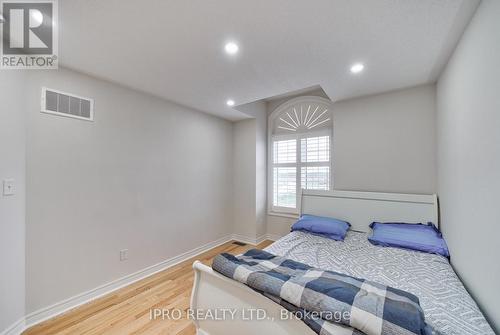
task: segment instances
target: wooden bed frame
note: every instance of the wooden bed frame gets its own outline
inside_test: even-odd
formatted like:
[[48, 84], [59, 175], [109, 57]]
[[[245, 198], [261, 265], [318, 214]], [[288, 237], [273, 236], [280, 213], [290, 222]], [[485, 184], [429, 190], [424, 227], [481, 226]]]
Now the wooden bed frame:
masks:
[[[194, 320], [198, 335], [248, 335], [261, 334], [292, 335], [315, 334], [302, 321], [294, 319], [286, 319], [282, 320], [279, 316], [283, 308], [279, 305], [244, 285], [221, 275], [197, 260], [193, 265], [195, 277], [191, 300], [191, 310], [214, 311], [232, 310], [236, 311], [236, 317], [226, 321], [214, 320]], [[438, 200], [436, 195], [399, 194], [391, 193], [362, 192], [342, 191], [308, 191], [304, 190], [301, 195], [300, 208], [301, 213], [333, 217], [350, 222], [353, 230], [365, 232], [370, 231], [369, 224], [374, 221], [385, 222], [403, 222], [407, 223], [432, 222], [439, 226]], [[258, 310], [265, 311], [268, 318], [263, 320], [253, 321], [248, 320], [249, 313]]]

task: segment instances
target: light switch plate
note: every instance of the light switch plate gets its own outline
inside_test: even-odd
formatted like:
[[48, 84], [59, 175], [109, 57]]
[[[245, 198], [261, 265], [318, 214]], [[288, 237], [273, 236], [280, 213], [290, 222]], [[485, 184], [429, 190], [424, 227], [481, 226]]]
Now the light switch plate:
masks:
[[14, 179], [6, 179], [4, 180], [3, 181], [3, 195], [5, 196], [9, 196], [14, 195], [15, 191], [14, 186]]

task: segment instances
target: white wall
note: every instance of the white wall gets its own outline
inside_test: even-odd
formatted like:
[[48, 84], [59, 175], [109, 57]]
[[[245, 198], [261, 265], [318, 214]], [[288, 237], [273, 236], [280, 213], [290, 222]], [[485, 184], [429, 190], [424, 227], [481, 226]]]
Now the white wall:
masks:
[[267, 115], [266, 104], [262, 102], [259, 108], [259, 114], [256, 120], [256, 210], [257, 238], [264, 236], [267, 232], [267, 152]]
[[[22, 94], [28, 101], [27, 176], [27, 313], [33, 311], [136, 271], [232, 233], [232, 124], [227, 121], [68, 70], [33, 72], [28, 89]], [[95, 98], [95, 122], [87, 122], [40, 113], [40, 91], [41, 85]], [[119, 262], [119, 250], [129, 248], [129, 261]]]
[[249, 119], [236, 122], [233, 125], [233, 224], [233, 233], [249, 239], [255, 239], [257, 234], [256, 225], [256, 126], [256, 119]]
[[435, 137], [435, 85], [428, 85], [334, 103], [334, 139], [333, 143], [334, 181], [334, 189], [409, 193], [432, 193], [436, 192]]
[[[427, 85], [381, 94], [342, 101], [333, 103], [334, 132], [333, 139], [333, 177], [334, 189], [406, 193], [418, 193], [431, 194], [436, 192], [435, 131], [435, 85]], [[276, 216], [268, 216], [268, 233], [278, 235], [286, 234], [295, 220]], [[277, 104], [269, 105], [269, 113], [276, 108]]]
[[[0, 75], [0, 123], [1, 127], [0, 134], [0, 267], [1, 271], [0, 280], [0, 332], [13, 324], [24, 316], [25, 312], [25, 131], [25, 110], [24, 106], [26, 73], [19, 71], [2, 71]], [[2, 196], [3, 179], [13, 178], [15, 182], [15, 195], [9, 196]]]
[[[245, 176], [238, 172], [240, 178], [245, 178], [253, 180], [252, 188], [255, 189], [251, 191], [255, 196], [255, 201], [251, 203], [256, 205], [253, 211], [255, 211], [255, 236], [250, 236], [258, 240], [262, 238], [266, 235], [267, 197], [267, 106], [262, 100], [238, 106], [237, 109], [249, 116], [254, 120], [253, 124], [254, 134], [247, 133], [248, 137], [253, 137], [253, 143], [247, 143], [246, 147], [239, 146], [238, 151], [246, 151], [255, 155], [255, 169], [249, 174]], [[234, 218], [236, 228], [240, 224], [237, 222], [241, 216], [239, 211], [236, 211]], [[234, 131], [235, 135], [239, 130], [238, 123], [235, 123]], [[242, 203], [235, 207], [248, 206], [248, 204]], [[245, 192], [245, 190], [235, 190], [235, 193], [241, 192]], [[237, 228], [236, 233], [243, 230]]]
[[438, 138], [438, 188], [440, 199], [442, 227], [450, 249], [453, 266], [496, 330], [500, 334], [500, 291], [497, 286], [500, 281], [500, 262], [498, 258], [500, 254], [500, 210], [499, 201], [500, 179], [500, 71], [499, 63], [500, 55], [500, 0], [483, 0], [444, 72], [439, 79], [437, 87], [438, 116], [437, 120]]

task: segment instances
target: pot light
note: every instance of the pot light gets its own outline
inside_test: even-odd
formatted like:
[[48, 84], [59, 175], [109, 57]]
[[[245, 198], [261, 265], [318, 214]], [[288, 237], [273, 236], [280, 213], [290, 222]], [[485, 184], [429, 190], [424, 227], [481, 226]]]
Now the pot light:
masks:
[[236, 43], [232, 42], [228, 42], [227, 44], [226, 42], [225, 49], [226, 53], [233, 55], [237, 53], [239, 49], [239, 47]]
[[227, 106], [233, 106], [235, 105], [235, 101], [231, 99], [228, 99], [226, 102]]
[[364, 65], [361, 63], [356, 63], [352, 65], [350, 69], [351, 73], [356, 74], [362, 72], [364, 69]]

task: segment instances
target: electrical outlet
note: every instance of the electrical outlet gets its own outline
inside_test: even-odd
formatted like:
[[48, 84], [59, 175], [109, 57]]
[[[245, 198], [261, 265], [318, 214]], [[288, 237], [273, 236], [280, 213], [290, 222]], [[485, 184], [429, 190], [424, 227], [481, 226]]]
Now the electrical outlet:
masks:
[[124, 250], [120, 250], [120, 261], [123, 261], [128, 260], [128, 249], [122, 249]]
[[3, 180], [3, 195], [6, 196], [10, 196], [15, 194], [14, 181], [14, 179], [7, 179]]

